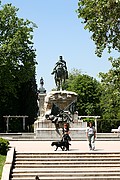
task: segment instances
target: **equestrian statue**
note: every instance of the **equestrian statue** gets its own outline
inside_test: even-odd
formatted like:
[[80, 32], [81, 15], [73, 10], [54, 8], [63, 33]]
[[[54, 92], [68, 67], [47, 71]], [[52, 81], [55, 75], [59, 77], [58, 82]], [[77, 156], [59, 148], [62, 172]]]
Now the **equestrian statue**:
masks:
[[68, 79], [68, 73], [66, 63], [63, 59], [61, 55], [59, 58], [60, 58], [58, 62], [56, 64], [51, 74], [53, 74], [51, 75], [55, 74], [54, 79], [55, 79], [55, 83], [57, 87], [57, 90], [62, 90], [62, 86], [64, 82], [65, 84], [66, 79]]

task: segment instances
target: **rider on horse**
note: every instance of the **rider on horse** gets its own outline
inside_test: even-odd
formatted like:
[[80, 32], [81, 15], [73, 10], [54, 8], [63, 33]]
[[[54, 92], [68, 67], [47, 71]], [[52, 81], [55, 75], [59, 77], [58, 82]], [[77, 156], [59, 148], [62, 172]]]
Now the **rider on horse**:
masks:
[[60, 59], [56, 64], [54, 68], [52, 74], [51, 72], [52, 75], [56, 72], [57, 68], [61, 66], [63, 69], [67, 71], [67, 68], [66, 63], [62, 58], [62, 56], [60, 56]]
[[52, 76], [55, 72], [55, 82], [58, 89], [60, 89], [60, 88], [62, 85], [63, 80], [65, 82], [66, 79], [68, 79], [68, 73], [66, 63], [62, 58], [62, 56], [60, 56], [60, 59], [56, 64], [54, 68], [52, 74], [51, 72]]

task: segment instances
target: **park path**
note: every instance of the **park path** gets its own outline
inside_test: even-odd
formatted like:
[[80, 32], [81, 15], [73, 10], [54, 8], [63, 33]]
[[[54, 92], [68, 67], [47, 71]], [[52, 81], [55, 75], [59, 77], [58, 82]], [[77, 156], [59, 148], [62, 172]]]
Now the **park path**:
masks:
[[[32, 140], [34, 141], [9, 141], [11, 147], [15, 147], [16, 151], [21, 152], [39, 152], [44, 151], [42, 152], [54, 151], [55, 147], [52, 147], [51, 144], [52, 141], [36, 141]], [[95, 142], [96, 146], [96, 150], [94, 151], [101, 152], [112, 152], [116, 151], [120, 152], [120, 141], [109, 141], [105, 140], [107, 141], [97, 141]], [[70, 151], [85, 152], [89, 152], [88, 143], [88, 141], [71, 141]], [[61, 151], [61, 149], [58, 149], [58, 151]]]

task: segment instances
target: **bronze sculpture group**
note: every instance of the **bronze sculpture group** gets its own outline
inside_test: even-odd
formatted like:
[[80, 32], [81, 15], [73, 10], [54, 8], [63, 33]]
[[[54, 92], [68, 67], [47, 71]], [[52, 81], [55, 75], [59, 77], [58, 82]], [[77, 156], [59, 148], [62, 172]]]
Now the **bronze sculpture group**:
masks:
[[63, 110], [59, 108], [56, 104], [53, 103], [52, 107], [51, 112], [50, 114], [46, 114], [46, 118], [47, 120], [51, 120], [51, 122], [55, 124], [56, 131], [61, 137], [60, 127], [62, 130], [62, 134], [64, 134], [64, 124], [68, 124], [69, 127], [70, 123], [74, 123], [72, 116], [72, 113], [73, 115], [76, 109], [75, 102], [73, 102], [69, 105], [68, 109], [71, 109], [72, 107], [73, 111], [72, 112], [68, 110], [68, 111]]

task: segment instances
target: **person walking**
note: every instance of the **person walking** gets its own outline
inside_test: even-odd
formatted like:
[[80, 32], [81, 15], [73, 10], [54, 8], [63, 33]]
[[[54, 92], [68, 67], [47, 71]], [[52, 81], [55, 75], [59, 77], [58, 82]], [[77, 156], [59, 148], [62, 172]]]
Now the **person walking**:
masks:
[[64, 123], [63, 132], [63, 134], [69, 134], [69, 124], [68, 123]]
[[69, 130], [69, 124], [65, 123], [64, 126], [63, 131], [63, 135], [62, 139], [66, 144], [66, 152], [68, 150], [69, 152], [69, 144], [70, 146], [69, 141], [71, 141], [71, 138], [69, 134], [70, 133]]
[[39, 177], [40, 176], [35, 176], [35, 180], [40, 180]]
[[86, 133], [89, 144], [89, 149], [91, 150], [95, 150], [95, 144], [96, 132], [95, 128], [92, 123], [93, 122], [89, 122], [89, 126], [87, 128]]

